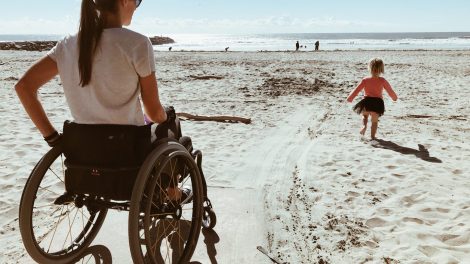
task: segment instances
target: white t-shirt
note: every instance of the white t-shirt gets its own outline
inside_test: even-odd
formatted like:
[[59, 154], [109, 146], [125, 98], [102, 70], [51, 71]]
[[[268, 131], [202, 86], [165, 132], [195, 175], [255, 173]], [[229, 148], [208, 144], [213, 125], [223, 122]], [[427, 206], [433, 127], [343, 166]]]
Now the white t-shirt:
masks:
[[93, 60], [92, 74], [90, 84], [81, 88], [78, 64], [78, 35], [69, 36], [58, 42], [56, 46], [46, 54], [57, 63], [66, 99], [75, 122], [83, 124], [121, 124], [144, 125], [142, 106], [139, 98], [140, 94], [139, 76], [146, 77], [155, 72], [155, 62], [153, 48], [148, 37], [124, 28], [104, 29]]

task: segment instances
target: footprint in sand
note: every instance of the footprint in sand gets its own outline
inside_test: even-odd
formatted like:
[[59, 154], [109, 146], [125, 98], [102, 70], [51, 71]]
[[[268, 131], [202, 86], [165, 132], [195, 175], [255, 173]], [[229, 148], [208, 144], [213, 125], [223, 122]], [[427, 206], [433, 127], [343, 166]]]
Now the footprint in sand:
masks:
[[16, 151], [15, 154], [15, 155], [20, 156], [25, 156], [26, 154], [26, 152], [22, 150], [18, 150], [20, 151]]
[[365, 223], [367, 226], [372, 228], [379, 227], [387, 226], [388, 222], [380, 218], [376, 217], [374, 218], [368, 219]]
[[443, 234], [441, 235], [436, 235], [435, 238], [437, 238], [439, 241], [444, 242], [445, 242], [449, 240], [455, 239], [455, 238], [459, 237], [459, 235], [447, 234]]
[[406, 217], [401, 220], [404, 222], [413, 222], [419, 224], [424, 224], [424, 221], [418, 218], [408, 217]]
[[379, 247], [378, 243], [377, 243], [373, 241], [367, 241], [363, 243], [366, 244], [364, 245], [371, 248], [375, 248]]
[[431, 212], [434, 210], [431, 208], [425, 208], [419, 211], [423, 212]]
[[465, 233], [461, 235], [452, 235], [448, 234], [440, 235], [436, 236], [437, 239], [450, 246], [460, 246], [468, 244], [470, 240], [470, 233], [468, 232]]
[[429, 246], [418, 246], [418, 250], [428, 257], [431, 257], [435, 255], [441, 251], [435, 247]]
[[348, 191], [347, 194], [349, 197], [358, 197], [361, 195], [359, 193], [351, 191]]
[[394, 176], [401, 179], [405, 178], [405, 176], [401, 174], [396, 173], [392, 173], [392, 176]]
[[385, 208], [382, 208], [378, 209], [378, 212], [383, 215], [386, 216], [387, 216], [391, 215], [393, 211], [391, 209]]
[[441, 213], [449, 213], [450, 211], [450, 209], [442, 208], [436, 208], [437, 211]]
[[407, 196], [404, 196], [402, 199], [402, 203], [404, 203], [404, 205], [408, 207], [414, 204], [418, 201], [421, 196], [422, 195], [418, 193], [416, 194], [411, 195]]

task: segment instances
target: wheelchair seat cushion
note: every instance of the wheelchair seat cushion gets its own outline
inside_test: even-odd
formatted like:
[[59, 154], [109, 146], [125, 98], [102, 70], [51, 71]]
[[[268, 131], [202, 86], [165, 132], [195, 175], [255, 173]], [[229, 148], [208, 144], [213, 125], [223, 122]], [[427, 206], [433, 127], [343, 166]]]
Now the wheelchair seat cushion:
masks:
[[151, 137], [150, 126], [116, 125], [110, 125], [106, 124], [100, 125], [79, 124], [68, 121], [65, 121], [63, 131], [63, 152], [66, 159], [64, 163], [66, 167], [65, 176], [65, 186], [68, 193], [75, 194], [88, 194], [116, 200], [130, 200], [134, 183], [141, 165], [151, 150]]

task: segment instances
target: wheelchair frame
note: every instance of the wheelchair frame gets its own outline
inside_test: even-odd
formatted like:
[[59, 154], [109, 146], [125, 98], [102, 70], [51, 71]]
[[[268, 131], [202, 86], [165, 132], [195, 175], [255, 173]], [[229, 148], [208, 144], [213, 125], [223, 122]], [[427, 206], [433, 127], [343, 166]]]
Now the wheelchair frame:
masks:
[[[216, 217], [210, 201], [207, 195], [207, 187], [202, 168], [202, 151], [188, 149], [177, 141], [166, 139], [155, 142], [156, 146], [146, 158], [140, 169], [132, 191], [132, 196], [130, 200], [122, 202], [107, 200], [102, 197], [79, 194], [70, 199], [58, 204], [56, 199], [52, 204], [35, 205], [36, 200], [42, 197], [39, 192], [44, 191], [44, 195], [54, 193], [51, 188], [61, 189], [59, 185], [64, 185], [64, 181], [54, 170], [56, 161], [60, 163], [58, 167], [65, 175], [63, 155], [61, 146], [54, 147], [43, 156], [32, 171], [25, 185], [20, 204], [19, 217], [20, 231], [26, 250], [33, 259], [40, 263], [69, 263], [81, 258], [82, 254], [92, 242], [102, 225], [108, 209], [122, 210], [129, 211], [128, 233], [131, 253], [134, 263], [188, 263], [196, 247], [201, 227], [212, 229], [216, 223]], [[190, 221], [186, 219], [181, 219], [185, 213], [185, 205], [175, 203], [164, 198], [166, 187], [161, 184], [163, 168], [171, 167], [173, 162], [183, 162], [192, 186], [192, 207], [186, 210], [192, 210]], [[35, 233], [35, 217], [41, 214], [42, 209], [51, 208], [52, 212], [51, 217], [58, 213], [59, 207], [63, 207], [57, 217], [57, 223], [45, 234]], [[55, 235], [61, 235], [57, 231], [57, 227], [68, 220], [69, 229], [62, 245], [57, 251], [50, 251]], [[78, 227], [79, 234], [72, 239], [72, 226], [81, 213], [82, 230]], [[52, 235], [52, 239], [47, 250], [39, 244]], [[70, 216], [66, 219], [63, 215], [68, 212], [76, 212], [72, 223]], [[178, 233], [185, 228], [190, 231], [187, 237]], [[166, 239], [167, 248], [160, 244], [159, 238]], [[44, 176], [50, 176], [46, 181]], [[43, 182], [47, 187], [41, 186]], [[158, 224], [164, 225], [163, 229]], [[33, 211], [39, 209], [38, 213]], [[45, 213], [45, 217], [50, 216]]]

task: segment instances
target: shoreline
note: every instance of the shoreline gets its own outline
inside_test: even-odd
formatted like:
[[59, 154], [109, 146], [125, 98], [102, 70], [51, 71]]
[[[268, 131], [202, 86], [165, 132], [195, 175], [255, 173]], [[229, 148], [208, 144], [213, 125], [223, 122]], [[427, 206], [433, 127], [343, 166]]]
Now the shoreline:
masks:
[[249, 51], [235, 50], [224, 51], [222, 50], [177, 50], [167, 51], [155, 50], [153, 51], [159, 53], [163, 53], [167, 52], [170, 53], [174, 52], [185, 53], [327, 53], [350, 52], [429, 52], [455, 52], [453, 51], [459, 52], [463, 52], [470, 51], [470, 48], [466, 49], [402, 49], [398, 50], [386, 49], [372, 49], [368, 50], [364, 49], [352, 50], [345, 49], [343, 50], [339, 49], [331, 50], [321, 50], [317, 51], [311, 50], [304, 51], [286, 50], [272, 50], [274, 51], [266, 50]]
[[[466, 52], [470, 51], [470, 48], [466, 49], [340, 49], [330, 50], [326, 49], [317, 51], [313, 50], [298, 51], [292, 50], [260, 50], [252, 51], [234, 50], [224, 51], [223, 49], [219, 50], [178, 50], [176, 49], [171, 51], [165, 50], [154, 50], [155, 53], [248, 53], [295, 53], [299, 54], [308, 53], [335, 53], [348, 52], [352, 53], [375, 52], [391, 52], [389, 53], [398, 52]], [[47, 45], [47, 41], [40, 41], [36, 44], [33, 42], [26, 41], [22, 42], [3, 42], [9, 44], [4, 47], [10, 47], [16, 43], [20, 43], [26, 46], [32, 43], [38, 48], [26, 49], [22, 49], [14, 47], [10, 48], [3, 48], [0, 41], [0, 52], [7, 51], [17, 51], [38, 52], [42, 52], [47, 51], [54, 47], [56, 43]]]

